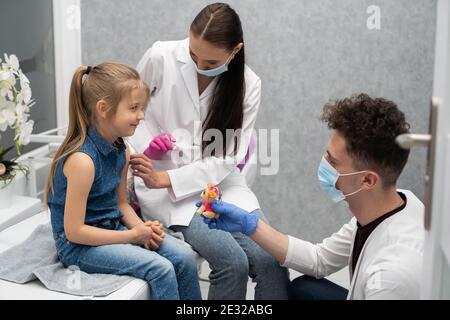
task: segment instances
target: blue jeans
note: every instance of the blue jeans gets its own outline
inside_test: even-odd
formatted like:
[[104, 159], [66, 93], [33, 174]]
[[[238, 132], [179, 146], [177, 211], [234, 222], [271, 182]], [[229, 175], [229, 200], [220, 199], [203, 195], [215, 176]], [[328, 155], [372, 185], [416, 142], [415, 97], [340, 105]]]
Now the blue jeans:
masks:
[[[66, 237], [63, 231], [54, 236], [58, 255], [62, 263], [66, 266], [77, 265], [81, 271], [89, 273], [99, 273], [121, 275], [127, 275], [144, 280], [150, 285], [152, 299], [161, 300], [201, 300], [201, 296], [195, 254], [185, 243], [168, 235], [164, 239], [163, 243], [158, 250], [151, 251], [137, 245], [129, 244], [118, 244], [98, 246], [88, 246], [71, 243]], [[118, 222], [114, 227], [106, 229], [123, 230], [128, 230]]]
[[[208, 299], [224, 299], [245, 300], [246, 296], [248, 277], [252, 278], [253, 282], [256, 282], [255, 299], [288, 299], [289, 274], [287, 269], [283, 267], [272, 257], [248, 237], [240, 233], [230, 233], [219, 230], [211, 230], [202, 220], [199, 214], [195, 214], [189, 226], [171, 226], [176, 231], [181, 231], [186, 241], [203, 257], [207, 260], [212, 271], [209, 276], [210, 284]], [[261, 218], [265, 219], [262, 211], [258, 210], [256, 212]]]
[[293, 300], [345, 300], [347, 296], [348, 290], [324, 278], [318, 279], [308, 276], [300, 276], [292, 281], [289, 288], [289, 298]]

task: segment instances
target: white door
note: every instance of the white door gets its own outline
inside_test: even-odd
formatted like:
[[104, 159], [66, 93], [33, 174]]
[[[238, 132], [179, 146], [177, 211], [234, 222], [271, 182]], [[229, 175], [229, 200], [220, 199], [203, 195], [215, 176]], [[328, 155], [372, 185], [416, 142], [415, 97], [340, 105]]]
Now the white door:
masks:
[[432, 207], [428, 206], [429, 215], [426, 219], [429, 223], [427, 227], [424, 258], [423, 278], [421, 294], [422, 299], [450, 299], [450, 1], [444, 0], [438, 0], [435, 54], [435, 69], [433, 93], [437, 107], [437, 115], [431, 145], [429, 150], [430, 170], [435, 172], [430, 179], [431, 184], [428, 189]]

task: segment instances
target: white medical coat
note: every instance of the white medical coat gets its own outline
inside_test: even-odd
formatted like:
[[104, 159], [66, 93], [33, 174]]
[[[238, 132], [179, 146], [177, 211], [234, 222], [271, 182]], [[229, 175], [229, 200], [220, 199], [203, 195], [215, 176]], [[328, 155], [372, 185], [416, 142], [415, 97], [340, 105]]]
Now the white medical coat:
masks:
[[[350, 286], [347, 299], [419, 299], [424, 240], [424, 229], [423, 225], [424, 205], [412, 192], [405, 190], [398, 190], [406, 195], [407, 203], [404, 209], [385, 219], [375, 228], [366, 241], [361, 252], [354, 270], [350, 267]], [[289, 243], [287, 256], [283, 265], [310, 276], [321, 278], [329, 275], [345, 267], [351, 266], [354, 241], [357, 229], [356, 219], [353, 217], [349, 223], [345, 225], [336, 233], [319, 244], [314, 244], [289, 236]]]

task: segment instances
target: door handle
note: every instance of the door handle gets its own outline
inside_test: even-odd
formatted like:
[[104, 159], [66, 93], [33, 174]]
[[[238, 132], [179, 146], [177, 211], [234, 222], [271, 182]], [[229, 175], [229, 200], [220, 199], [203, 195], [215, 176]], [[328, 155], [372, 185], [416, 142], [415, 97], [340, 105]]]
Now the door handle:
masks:
[[402, 148], [408, 150], [416, 146], [428, 148], [427, 155], [427, 162], [425, 180], [425, 186], [424, 203], [425, 207], [424, 226], [426, 230], [430, 230], [432, 206], [433, 185], [434, 177], [434, 168], [436, 148], [436, 136], [438, 111], [441, 100], [437, 97], [432, 97], [430, 105], [429, 128], [429, 134], [418, 134], [412, 133], [402, 134], [396, 137], [396, 143]]
[[404, 149], [410, 149], [414, 146], [428, 147], [430, 143], [432, 137], [428, 134], [418, 134], [408, 133], [406, 134], [402, 134], [398, 136], [397, 135], [396, 141], [399, 146]]

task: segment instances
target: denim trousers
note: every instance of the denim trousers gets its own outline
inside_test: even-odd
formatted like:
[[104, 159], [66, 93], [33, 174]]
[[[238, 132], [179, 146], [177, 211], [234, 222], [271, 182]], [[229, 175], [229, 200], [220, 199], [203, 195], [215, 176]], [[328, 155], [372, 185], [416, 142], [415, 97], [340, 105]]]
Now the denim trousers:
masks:
[[[167, 234], [159, 249], [152, 251], [135, 244], [117, 244], [97, 246], [89, 246], [76, 244], [67, 240], [64, 231], [54, 235], [58, 255], [61, 261], [66, 267], [75, 265], [82, 271], [89, 273], [99, 273], [121, 275], [128, 275], [146, 281], [150, 287], [152, 300], [198, 300], [202, 298], [200, 290], [196, 260], [194, 251], [181, 241]], [[119, 222], [111, 227], [107, 226], [106, 229], [119, 230], [128, 230]]]
[[[210, 285], [208, 299], [213, 300], [246, 300], [248, 276], [256, 283], [255, 292], [255, 299], [262, 300], [271, 299], [275, 300], [288, 299], [289, 274], [287, 269], [283, 267], [271, 256], [248, 237], [239, 232], [231, 233], [220, 230], [211, 230], [203, 221], [200, 215], [196, 213], [188, 226], [172, 226], [171, 229], [178, 232], [182, 232], [185, 240], [196, 251], [207, 260], [212, 271], [209, 275]], [[252, 213], [258, 214], [262, 220], [266, 220], [261, 210], [256, 210]]]
[[348, 290], [324, 278], [318, 279], [308, 276], [303, 275], [294, 279], [290, 285], [289, 290], [289, 298], [292, 300], [345, 300], [348, 294]]

